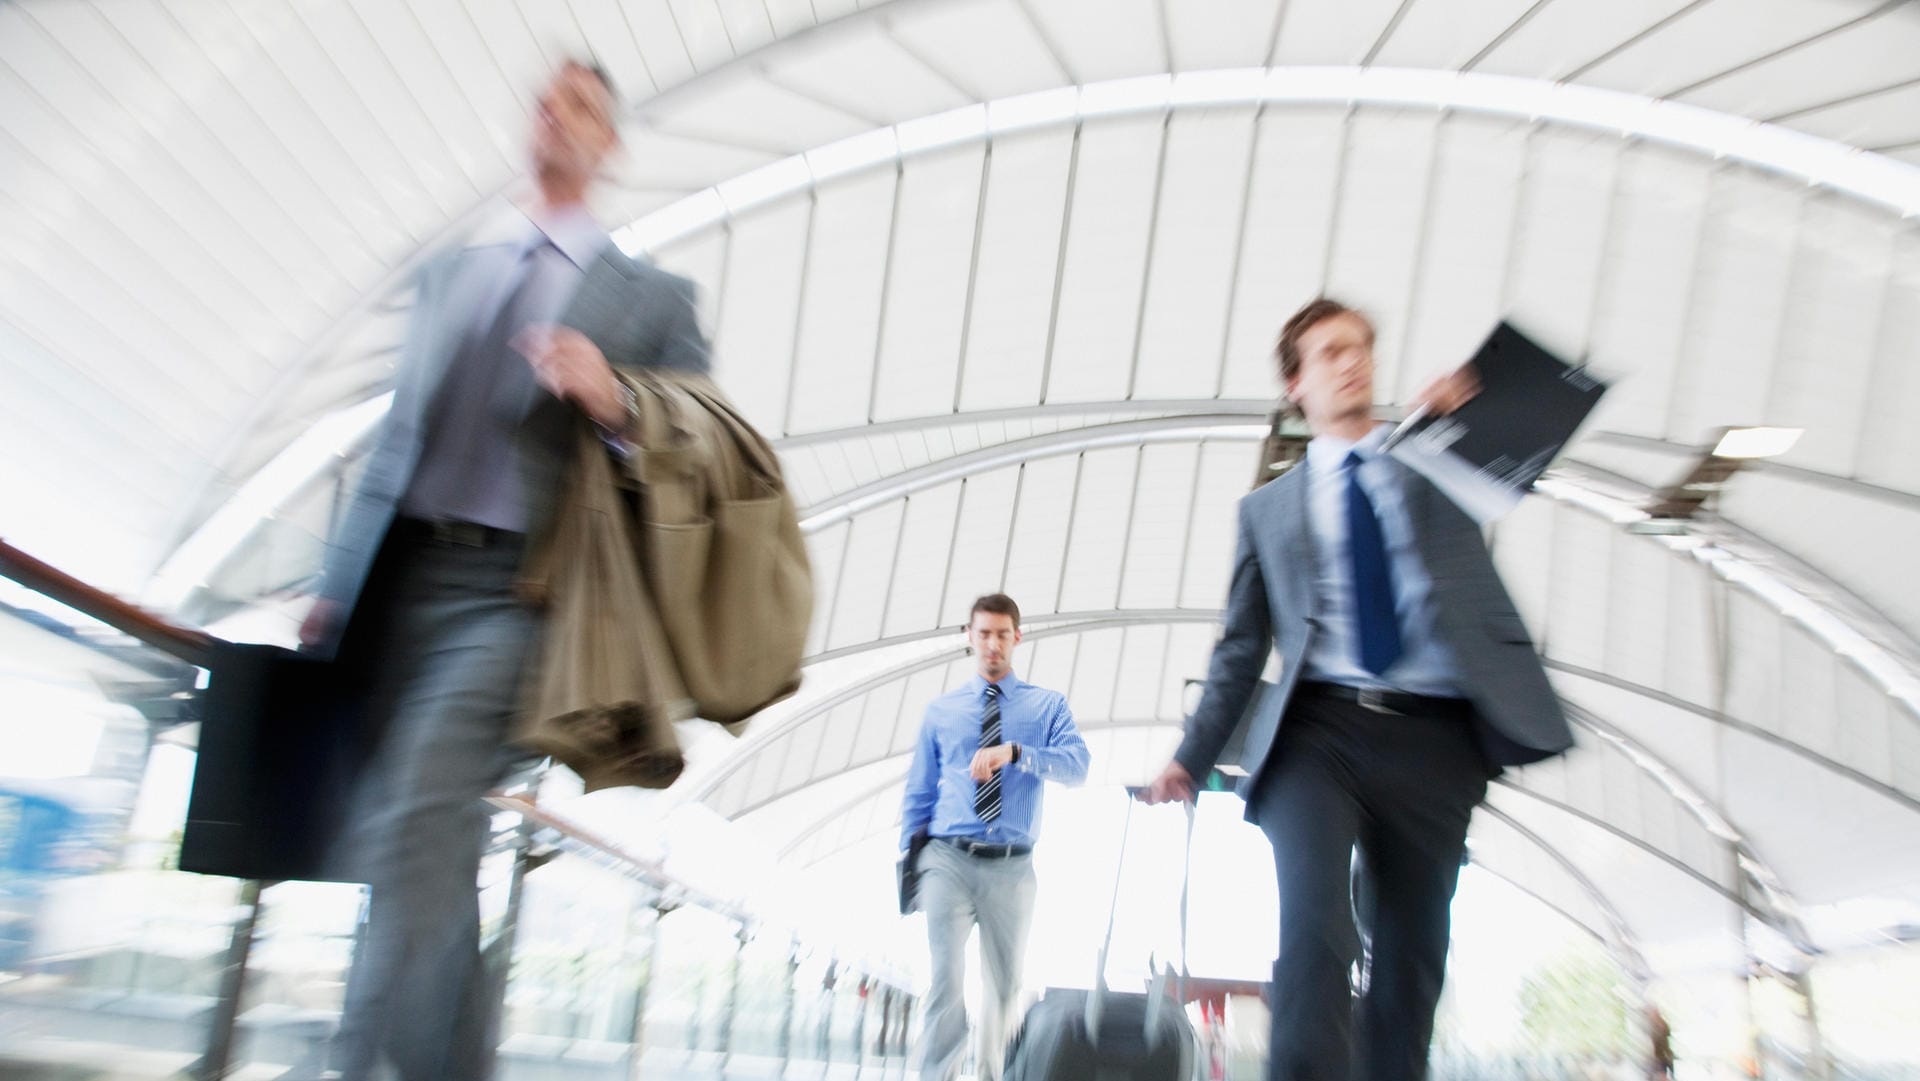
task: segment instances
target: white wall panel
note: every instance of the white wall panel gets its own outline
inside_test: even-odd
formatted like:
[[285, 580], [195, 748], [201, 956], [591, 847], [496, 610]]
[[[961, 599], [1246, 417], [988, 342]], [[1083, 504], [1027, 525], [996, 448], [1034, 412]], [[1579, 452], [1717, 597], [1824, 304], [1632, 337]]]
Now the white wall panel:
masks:
[[990, 150], [984, 220], [973, 277], [960, 406], [965, 412], [1028, 405], [1040, 399], [1072, 146], [1072, 132], [1058, 129], [996, 140]]
[[895, 178], [893, 170], [877, 170], [825, 188], [817, 192], [794, 361], [793, 384], [783, 429], [788, 432], [826, 431], [856, 426], [867, 420], [891, 226]]
[[[713, 344], [716, 355], [726, 358], [727, 371], [742, 373], [729, 378], [728, 389], [745, 416], [764, 433], [779, 434], [784, 430], [802, 274], [814, 210], [811, 200], [802, 195], [748, 215], [734, 221], [725, 294], [719, 304], [720, 317]], [[744, 377], [747, 371], [762, 373], [756, 378]]]
[[[1378, 342], [1399, 342], [1408, 310], [1426, 200], [1436, 122], [1435, 114], [1409, 111], [1400, 113], [1361, 113], [1351, 121], [1327, 282], [1328, 294], [1366, 312], [1374, 323]], [[1376, 350], [1376, 395], [1394, 385], [1404, 358]]]
[[1531, 140], [1525, 174], [1525, 190], [1518, 197], [1525, 214], [1518, 223], [1506, 302], [1512, 319], [1545, 347], [1573, 361], [1587, 353], [1596, 290], [1611, 223], [1614, 178], [1619, 158], [1619, 143], [1610, 136], [1542, 131]]
[[1146, 267], [1148, 235], [1163, 128], [1162, 117], [1155, 115], [1087, 123], [1082, 132], [1050, 373], [1048, 402], [1117, 400], [1125, 397], [1135, 339], [1136, 319]]
[[1591, 346], [1591, 366], [1611, 385], [1590, 419], [1590, 429], [1659, 437], [1666, 435], [1669, 398], [1677, 366], [1692, 360], [1685, 343], [1695, 291], [1696, 262], [1705, 241], [1706, 219], [1714, 182], [1706, 162], [1645, 146], [1627, 150], [1620, 166], [1620, 198], [1613, 215]]
[[1124, 608], [1165, 608], [1177, 605], [1177, 569], [1184, 550], [1188, 525], [1187, 509], [1192, 493], [1198, 449], [1197, 445], [1153, 445], [1142, 448], [1135, 500], [1121, 575], [1118, 606]]
[[1252, 153], [1252, 176], [1227, 341], [1222, 394], [1229, 397], [1267, 397], [1279, 394], [1277, 367], [1272, 351], [1280, 328], [1291, 313], [1322, 291], [1328, 246], [1332, 241], [1333, 213], [1340, 176], [1339, 161], [1346, 134], [1344, 115], [1337, 110], [1268, 110], [1260, 116]]
[[1511, 253], [1515, 194], [1522, 180], [1527, 143], [1524, 126], [1450, 115], [1437, 127], [1432, 189], [1424, 210], [1417, 277], [1401, 339], [1384, 342], [1380, 351], [1400, 357], [1394, 382], [1376, 381], [1376, 398], [1404, 403], [1427, 379], [1464, 361], [1504, 313], [1503, 292]]
[[881, 330], [880, 368], [874, 404], [874, 420], [948, 413], [952, 408], [982, 172], [983, 147], [970, 146], [909, 161], [900, 182], [898, 215], [888, 293], [888, 318]]
[[1225, 322], [1233, 288], [1233, 255], [1242, 231], [1241, 209], [1251, 146], [1251, 110], [1223, 109], [1174, 116], [1167, 132], [1166, 161], [1145, 295], [1134, 385], [1136, 398], [1204, 398], [1214, 393], [1218, 359], [1224, 346]]
[[1402, 4], [1401, 0], [1289, 0], [1282, 24], [1275, 64], [1329, 64], [1350, 65], [1362, 63]]
[[[965, 625], [973, 602], [978, 596], [998, 590], [1009, 536], [1017, 469], [1005, 468], [968, 478], [959, 500], [959, 527], [955, 535], [950, 568], [944, 584], [941, 625]], [[1022, 613], [1046, 611], [1042, 604], [1022, 603]]]
[[1141, 451], [1131, 448], [1094, 450], [1083, 454], [1063, 580], [1058, 605], [1060, 611], [1104, 610], [1115, 606], [1119, 591], [1122, 550], [1132, 514], [1136, 475]]
[[892, 591], [883, 632], [889, 636], [927, 630], [939, 625], [940, 593], [944, 578], [946, 557], [954, 536], [955, 515], [958, 509], [959, 486], [948, 485], [915, 494], [905, 502], [905, 526], [896, 563], [892, 569]]
[[957, 0], [951, 3], [919, 5], [889, 14], [890, 32], [911, 50], [984, 102], [1064, 85], [1065, 77], [1029, 18], [1022, 12], [1020, 0]]
[[1920, 488], [1920, 426], [1911, 421], [1920, 411], [1920, 232], [1909, 230], [1895, 238], [1892, 264], [1877, 319], [1878, 331], [1872, 361], [1871, 392], [1865, 405], [1854, 474], [1864, 480], [1908, 491]]
[[1736, 173], [1716, 175], [1712, 206], [1691, 291], [1691, 312], [1674, 386], [1666, 437], [1682, 443], [1700, 443], [1717, 426], [1748, 424], [1765, 415], [1766, 389], [1776, 362], [1780, 341], [1783, 309], [1807, 194], [1783, 183]]
[[1061, 52], [1070, 71], [1082, 84], [1167, 71], [1167, 44], [1160, 30], [1161, 20], [1159, 9], [1162, 0], [1050, 0], [1028, 6], [1049, 41]]
[[896, 501], [876, 508], [852, 520], [841, 577], [829, 602], [827, 647], [839, 648], [874, 640], [882, 635], [885, 598], [896, 562], [903, 516], [903, 504]]
[[1765, 415], [1769, 423], [1805, 429], [1802, 437], [1781, 460], [1789, 464], [1844, 476], [1855, 458], [1886, 301], [1892, 249], [1884, 216], [1862, 214], [1822, 198], [1808, 205], [1786, 297], [1779, 357], [1774, 367]]
[[1008, 552], [1003, 589], [1027, 610], [1038, 612], [1050, 610], [1059, 594], [1065, 548], [1072, 521], [1074, 480], [1081, 466], [1078, 455], [1029, 461], [1021, 468], [1020, 501]]

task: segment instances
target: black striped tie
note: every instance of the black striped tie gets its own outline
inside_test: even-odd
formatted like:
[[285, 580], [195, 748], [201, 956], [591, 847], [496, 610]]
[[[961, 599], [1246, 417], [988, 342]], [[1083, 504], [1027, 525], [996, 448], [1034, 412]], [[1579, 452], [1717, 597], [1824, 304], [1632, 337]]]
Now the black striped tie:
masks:
[[[983, 749], [999, 745], [1002, 741], [1001, 728], [1000, 689], [997, 684], [989, 683], [986, 692], [986, 703], [982, 720], [980, 746]], [[980, 820], [988, 822], [996, 820], [1001, 810], [1001, 775], [996, 771], [988, 780], [976, 783], [976, 792], [974, 798], [974, 808]]]

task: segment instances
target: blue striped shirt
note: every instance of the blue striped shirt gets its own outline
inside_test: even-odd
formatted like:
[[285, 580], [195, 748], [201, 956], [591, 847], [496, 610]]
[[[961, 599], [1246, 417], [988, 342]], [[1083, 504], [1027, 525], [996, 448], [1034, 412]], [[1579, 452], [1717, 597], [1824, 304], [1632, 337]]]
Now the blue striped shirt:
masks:
[[1002, 740], [1019, 745], [1019, 759], [1001, 770], [1001, 813], [992, 823], [981, 821], [973, 806], [976, 786], [968, 771], [979, 748], [988, 682], [979, 674], [928, 704], [906, 785], [903, 808], [902, 849], [917, 829], [928, 826], [931, 835], [961, 837], [993, 844], [1033, 845], [1039, 824], [1044, 781], [1051, 780], [1076, 786], [1088, 777], [1089, 753], [1063, 694], [1025, 683], [1010, 673], [1000, 681]]

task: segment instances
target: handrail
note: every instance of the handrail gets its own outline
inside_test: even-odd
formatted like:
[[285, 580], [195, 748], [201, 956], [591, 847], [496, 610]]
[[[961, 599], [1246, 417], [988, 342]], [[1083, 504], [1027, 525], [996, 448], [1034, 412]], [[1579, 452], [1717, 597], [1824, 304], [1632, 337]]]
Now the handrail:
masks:
[[494, 793], [485, 799], [496, 808], [514, 813], [539, 826], [554, 831], [562, 840], [562, 846], [618, 865], [617, 870], [660, 891], [663, 900], [694, 905], [720, 915], [736, 923], [744, 930], [759, 922], [753, 915], [733, 902], [688, 887], [673, 877], [659, 860], [643, 858], [522, 796]]
[[[770, 921], [735, 903], [681, 883], [659, 860], [642, 857], [521, 795], [493, 791], [484, 798], [494, 808], [519, 815], [527, 821], [557, 834], [561, 848], [580, 854], [659, 892], [658, 904], [670, 907], [689, 905], [717, 914], [735, 924], [743, 940]], [[897, 973], [877, 971], [877, 967], [857, 959], [838, 959], [842, 967], [895, 987], [904, 985]], [[798, 943], [800, 936], [794, 927], [781, 927], [782, 931]]]
[[189, 664], [207, 668], [211, 662], [217, 640], [202, 631], [176, 625], [159, 616], [81, 580], [0, 540], [0, 574], [32, 591], [40, 593]]

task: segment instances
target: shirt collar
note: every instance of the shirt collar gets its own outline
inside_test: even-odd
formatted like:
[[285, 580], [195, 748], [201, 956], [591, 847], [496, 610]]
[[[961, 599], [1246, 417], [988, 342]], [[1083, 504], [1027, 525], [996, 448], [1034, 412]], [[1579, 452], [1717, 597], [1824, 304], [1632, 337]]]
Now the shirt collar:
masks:
[[[1003, 696], [1022, 685], [1022, 681], [1011, 671], [997, 683]], [[988, 684], [987, 680], [976, 672], [971, 678], [968, 685], [971, 694], [975, 697], [984, 696]]]
[[1344, 466], [1347, 457], [1354, 449], [1360, 449], [1367, 457], [1373, 457], [1391, 429], [1391, 425], [1381, 424], [1375, 426], [1367, 435], [1357, 442], [1351, 441], [1329, 434], [1317, 435], [1310, 440], [1307, 447], [1307, 456], [1310, 467], [1316, 472], [1324, 474], [1338, 473]]
[[532, 227], [525, 236], [525, 243], [532, 245], [541, 234], [579, 268], [585, 270], [609, 241], [609, 237], [582, 204], [554, 209], [527, 210], [526, 215]]

